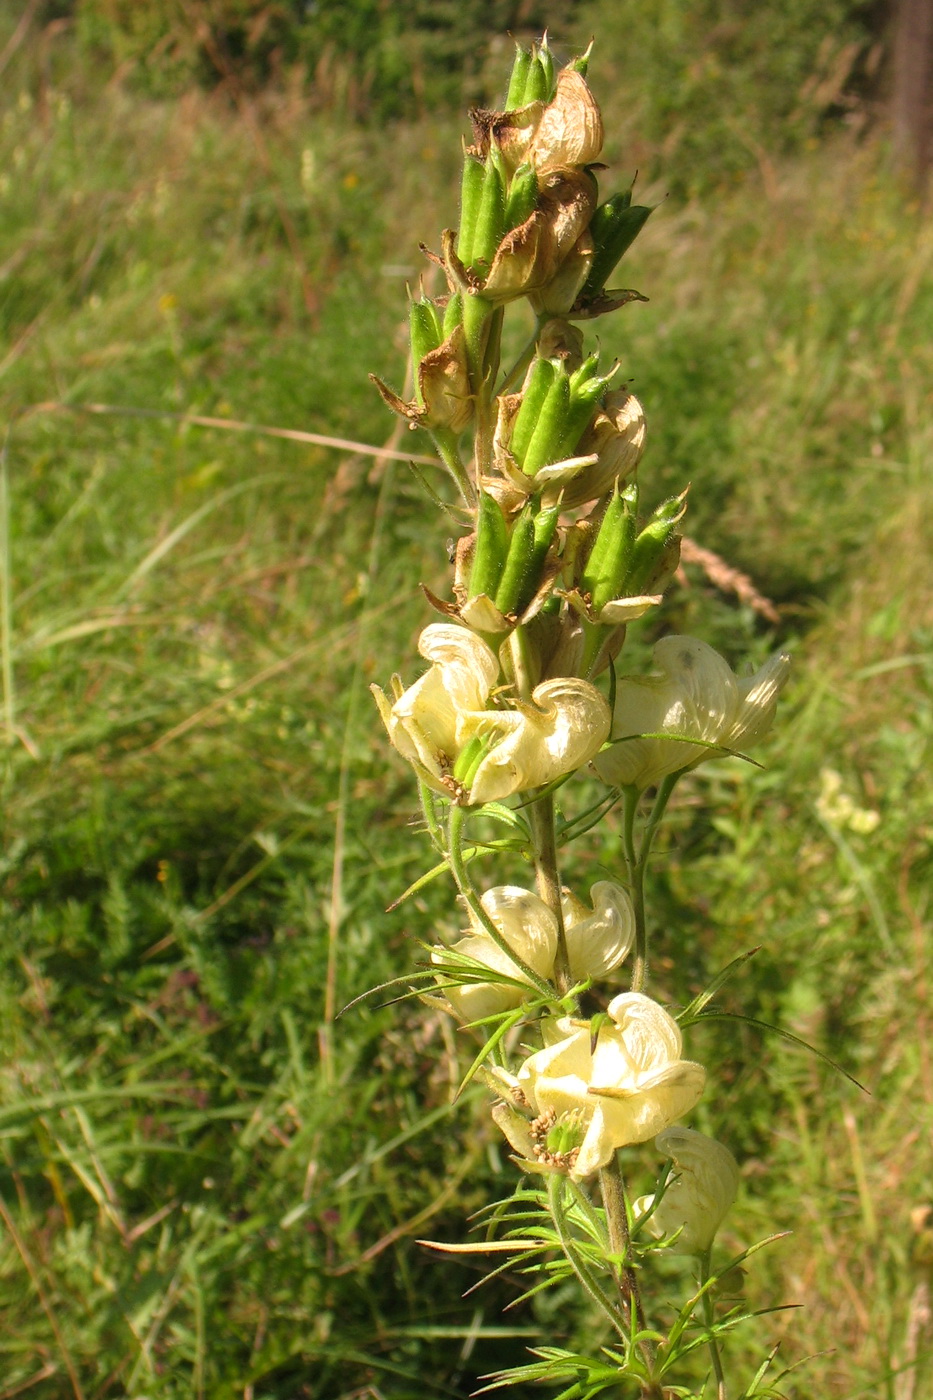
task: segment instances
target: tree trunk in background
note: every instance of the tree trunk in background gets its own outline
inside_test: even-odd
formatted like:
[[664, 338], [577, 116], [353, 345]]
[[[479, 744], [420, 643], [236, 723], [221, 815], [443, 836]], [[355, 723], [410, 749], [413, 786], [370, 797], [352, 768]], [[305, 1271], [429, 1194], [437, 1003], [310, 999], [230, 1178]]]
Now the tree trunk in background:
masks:
[[893, 124], [896, 157], [920, 193], [925, 190], [933, 148], [933, 0], [898, 0], [896, 12], [894, 50]]

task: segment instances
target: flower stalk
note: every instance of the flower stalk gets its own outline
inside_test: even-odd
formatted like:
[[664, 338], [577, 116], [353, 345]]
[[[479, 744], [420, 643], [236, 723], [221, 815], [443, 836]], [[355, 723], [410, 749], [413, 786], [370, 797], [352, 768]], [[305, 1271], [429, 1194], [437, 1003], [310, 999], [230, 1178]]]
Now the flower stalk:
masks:
[[[645, 411], [620, 378], [625, 366], [585, 343], [588, 323], [644, 298], [606, 285], [651, 212], [626, 189], [601, 198], [603, 123], [587, 79], [590, 51], [558, 71], [546, 41], [516, 53], [503, 110], [475, 110], [464, 156], [459, 224], [439, 237], [447, 296], [414, 300], [410, 309], [411, 402], [376, 382], [388, 407], [431, 434], [460, 503], [445, 502], [449, 517], [469, 522], [456, 544], [450, 595], [428, 598], [441, 619], [424, 627], [418, 645], [427, 667], [413, 683], [371, 687], [389, 740], [417, 777], [427, 835], [447, 870], [470, 927], [430, 949], [437, 1000], [480, 1043], [470, 1067], [498, 1096], [491, 1115], [532, 1186], [519, 1189], [520, 1219], [532, 1197], [539, 1224], [522, 1266], [538, 1276], [529, 1293], [570, 1277], [620, 1340], [595, 1357], [549, 1348], [542, 1361], [499, 1373], [496, 1383], [578, 1380], [597, 1366], [618, 1392], [661, 1400], [661, 1380], [682, 1364], [688, 1387], [694, 1347], [683, 1320], [666, 1335], [647, 1329], [644, 1296], [658, 1251], [697, 1253], [701, 1290], [684, 1308], [706, 1331], [720, 1400], [725, 1400], [725, 1373], [715, 1333], [709, 1250], [734, 1196], [739, 1174], [729, 1150], [681, 1124], [703, 1094], [708, 1072], [686, 1054], [680, 1024], [651, 994], [646, 874], [654, 840], [680, 775], [704, 762], [746, 751], [770, 728], [788, 662], [780, 653], [744, 680], [702, 639], [663, 635], [654, 648], [654, 671], [645, 677], [628, 663], [627, 628], [641, 619], [658, 632], [657, 609], [677, 570], [686, 489], [641, 517], [637, 479], [646, 443]], [[582, 865], [567, 848], [606, 819], [620, 801], [622, 881], [601, 873], [585, 895], [563, 882]], [[514, 304], [530, 309], [535, 330], [511, 367], [501, 374], [503, 331]], [[653, 1195], [634, 1198], [633, 1184], [653, 1153], [673, 1161]], [[502, 857], [528, 866], [527, 881], [505, 884], [495, 864]], [[580, 799], [578, 778], [606, 786]], [[630, 956], [629, 991], [619, 989]]]

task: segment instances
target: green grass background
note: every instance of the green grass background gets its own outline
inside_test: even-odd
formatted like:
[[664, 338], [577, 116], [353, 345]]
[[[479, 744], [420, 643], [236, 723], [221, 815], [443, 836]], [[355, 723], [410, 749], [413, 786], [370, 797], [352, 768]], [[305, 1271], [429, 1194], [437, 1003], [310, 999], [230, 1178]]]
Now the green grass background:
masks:
[[[386, 444], [395, 428], [365, 378], [370, 369], [401, 385], [406, 291], [424, 268], [416, 245], [455, 220], [461, 120], [449, 105], [393, 123], [350, 120], [337, 83], [327, 106], [296, 63], [239, 84], [184, 67], [160, 88], [151, 33], [132, 45], [115, 6], [51, 7], [7, 53], [22, 6], [0, 7], [0, 431], [3, 892], [0, 965], [0, 1397], [411, 1398], [465, 1395], [534, 1340], [587, 1336], [589, 1324], [561, 1294], [503, 1314], [520, 1283], [508, 1278], [463, 1299], [477, 1271], [427, 1254], [415, 1237], [464, 1238], [468, 1215], [516, 1179], [479, 1094], [450, 1102], [473, 1049], [442, 1015], [413, 1003], [332, 1013], [373, 984], [411, 968], [417, 945], [456, 924], [450, 889], [439, 883], [396, 912], [383, 910], [425, 866], [409, 772], [389, 753], [365, 686], [414, 669], [416, 635], [429, 617], [417, 583], [444, 590], [447, 535], [403, 463], [178, 420], [193, 413]], [[922, 1400], [932, 1385], [928, 1208], [933, 1202], [930, 976], [933, 350], [933, 226], [892, 173], [883, 118], [862, 81], [878, 62], [856, 6], [766, 5], [745, 24], [739, 7], [646, 0], [624, 16], [609, 2], [573, 9], [563, 39], [600, 38], [590, 75], [607, 117], [607, 189], [639, 171], [642, 198], [662, 203], [624, 265], [624, 281], [650, 296], [597, 328], [645, 404], [651, 441], [641, 472], [651, 498], [692, 483], [689, 531], [777, 602], [782, 622], [771, 628], [692, 566], [632, 650], [637, 661], [660, 630], [701, 634], [737, 663], [787, 645], [796, 661], [764, 767], [710, 764], [679, 789], [653, 876], [657, 996], [683, 1004], [735, 956], [761, 946], [721, 999], [724, 1006], [806, 1037], [866, 1086], [863, 1093], [818, 1060], [734, 1018], [691, 1033], [689, 1051], [712, 1069], [695, 1125], [721, 1135], [739, 1156], [745, 1185], [720, 1241], [732, 1253], [775, 1231], [791, 1232], [750, 1264], [744, 1288], [753, 1309], [792, 1304], [737, 1333], [729, 1354], [737, 1392], [776, 1343], [787, 1396]], [[817, 801], [824, 768], [881, 821], [869, 834], [824, 819]], [[611, 819], [572, 858], [576, 883], [619, 868], [618, 827]], [[475, 84], [498, 83], [509, 49], [479, 37]]]

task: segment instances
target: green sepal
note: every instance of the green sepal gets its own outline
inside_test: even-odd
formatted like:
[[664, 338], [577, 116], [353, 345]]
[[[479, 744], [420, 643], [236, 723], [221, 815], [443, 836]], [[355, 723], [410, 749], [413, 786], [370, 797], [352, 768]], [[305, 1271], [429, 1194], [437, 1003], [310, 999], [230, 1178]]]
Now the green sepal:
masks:
[[505, 564], [509, 546], [507, 525], [502, 510], [495, 498], [484, 492], [480, 492], [476, 524], [476, 539], [467, 595], [471, 598], [483, 593], [490, 598], [495, 598]]
[[525, 101], [525, 90], [532, 63], [532, 53], [516, 44], [516, 51], [505, 102], [505, 111], [512, 111], [522, 106]]
[[505, 226], [507, 231], [515, 228], [526, 222], [536, 207], [538, 196], [538, 183], [536, 171], [530, 163], [522, 163], [516, 170], [509, 187], [505, 216]]
[[637, 236], [653, 211], [649, 206], [631, 205], [631, 190], [621, 194], [615, 195], [597, 208], [590, 223], [590, 231], [595, 247], [593, 262], [581, 295], [583, 299], [600, 294], [621, 258]]
[[505, 183], [497, 160], [491, 152], [485, 166], [482, 194], [476, 219], [472, 250], [468, 265], [473, 266], [481, 262], [490, 265], [506, 231], [506, 204]]
[[485, 167], [482, 161], [471, 155], [466, 154], [464, 160], [461, 188], [460, 221], [457, 245], [457, 255], [464, 265], [469, 265], [473, 258], [473, 252], [477, 222], [485, 184]]
[[523, 466], [526, 453], [549, 391], [557, 373], [557, 365], [551, 360], [538, 358], [535, 362], [513, 425], [510, 445], [510, 449], [519, 466]]
[[521, 594], [526, 590], [533, 565], [535, 538], [535, 521], [527, 507], [517, 519], [513, 527], [504, 569], [494, 600], [500, 612], [506, 615], [516, 612]]
[[598, 613], [609, 601], [624, 595], [622, 584], [631, 568], [635, 543], [637, 490], [633, 484], [621, 492], [615, 491], [608, 504], [580, 581], [581, 591], [591, 596], [593, 613]]
[[560, 446], [563, 436], [565, 422], [570, 403], [570, 388], [569, 379], [563, 368], [558, 368], [543, 404], [525, 454], [522, 469], [528, 475], [533, 475], [542, 467], [560, 460]]
[[639, 596], [650, 583], [667, 545], [686, 509], [686, 492], [663, 502], [655, 511], [647, 524], [638, 535], [632, 550], [629, 568], [624, 578], [624, 593], [613, 596]]

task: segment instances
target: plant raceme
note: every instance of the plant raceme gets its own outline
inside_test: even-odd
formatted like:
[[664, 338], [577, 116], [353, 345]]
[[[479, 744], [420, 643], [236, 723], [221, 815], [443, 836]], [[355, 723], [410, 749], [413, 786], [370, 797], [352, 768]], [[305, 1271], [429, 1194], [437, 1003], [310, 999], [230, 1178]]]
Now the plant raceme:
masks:
[[[635, 917], [630, 897], [623, 887], [611, 881], [596, 882], [591, 891], [593, 907], [589, 909], [566, 890], [561, 901], [564, 933], [571, 975], [575, 983], [603, 978], [620, 966], [631, 948], [635, 930]], [[558, 918], [536, 894], [520, 887], [500, 886], [484, 892], [480, 905], [500, 933], [505, 944], [543, 978], [552, 978], [559, 944]], [[500, 982], [479, 982], [446, 989], [449, 1002], [464, 1021], [475, 1021], [519, 1004], [529, 989]], [[508, 977], [524, 980], [520, 968], [474, 916], [474, 933], [452, 944], [451, 952]], [[435, 961], [444, 962], [444, 953], [436, 952]]]
[[546, 784], [583, 766], [598, 752], [609, 733], [610, 715], [607, 703], [591, 683], [572, 677], [553, 678], [536, 685], [527, 701], [499, 695], [500, 705], [490, 704], [500, 665], [491, 648], [478, 636], [459, 627], [434, 623], [423, 631], [418, 650], [434, 664], [421, 679], [390, 702], [375, 685], [372, 689], [390, 738], [400, 753], [411, 761], [425, 781], [464, 805], [472, 806], [498, 800], [522, 790]]
[[[635, 619], [658, 631], [657, 609], [678, 568], [686, 489], [643, 513], [637, 483], [646, 443], [645, 412], [599, 349], [586, 349], [581, 325], [644, 298], [610, 285], [617, 265], [652, 213], [626, 189], [601, 199], [603, 123], [586, 78], [589, 53], [556, 72], [547, 41], [517, 53], [502, 110], [473, 111], [472, 142], [465, 148], [458, 227], [444, 229], [431, 259], [446, 289], [411, 299], [410, 332], [414, 397], [409, 403], [376, 381], [388, 407], [430, 434], [450, 481], [445, 517], [463, 520], [449, 597], [426, 596], [441, 618], [423, 628], [417, 649], [428, 666], [414, 683], [371, 688], [391, 743], [417, 775], [427, 834], [441, 863], [451, 875], [462, 935], [432, 946], [419, 989], [479, 1042], [471, 1068], [497, 1095], [491, 1113], [533, 1186], [520, 1189], [519, 1219], [539, 1211], [534, 1240], [515, 1247], [540, 1288], [573, 1278], [616, 1336], [607, 1385], [656, 1400], [681, 1362], [689, 1385], [694, 1348], [690, 1328], [702, 1325], [721, 1400], [726, 1394], [709, 1268], [714, 1238], [736, 1193], [738, 1170], [728, 1149], [680, 1123], [703, 1095], [708, 1071], [686, 1055], [678, 1018], [647, 993], [649, 932], [644, 882], [652, 841], [678, 778], [705, 761], [746, 754], [770, 729], [790, 662], [779, 652], [746, 680], [700, 638], [667, 635], [654, 645], [654, 673], [638, 676], [626, 662], [626, 631]], [[565, 887], [560, 867], [568, 845], [621, 803], [620, 870], [592, 883], [588, 904]], [[651, 1257], [664, 1250], [698, 1257], [701, 1288], [686, 1301], [684, 1322], [665, 1337], [645, 1295]], [[586, 1375], [593, 1359], [561, 1350], [560, 1357], [496, 1373], [495, 1385]], [[530, 308], [535, 332], [513, 364], [503, 364], [503, 324], [518, 301]], [[630, 1201], [654, 1142], [654, 1152], [673, 1161], [654, 1189]], [[528, 882], [496, 879], [496, 859], [528, 867]], [[580, 772], [604, 786], [595, 800], [569, 781]], [[677, 956], [677, 932], [668, 930], [667, 951]]]

